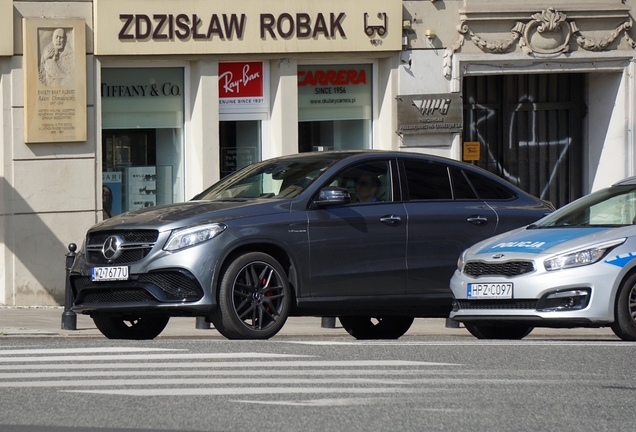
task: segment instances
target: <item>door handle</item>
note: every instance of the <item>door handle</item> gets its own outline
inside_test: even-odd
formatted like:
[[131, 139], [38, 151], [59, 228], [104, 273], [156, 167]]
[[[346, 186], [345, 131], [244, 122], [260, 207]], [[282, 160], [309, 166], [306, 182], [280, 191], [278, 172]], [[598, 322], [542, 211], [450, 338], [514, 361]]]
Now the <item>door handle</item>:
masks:
[[479, 215], [474, 215], [476, 216], [471, 216], [467, 218], [467, 221], [472, 224], [477, 225], [483, 225], [487, 224], [488, 220], [487, 218]]
[[385, 216], [380, 218], [380, 221], [388, 225], [393, 225], [401, 223], [401, 219], [399, 216], [393, 215], [388, 215], [390, 216]]

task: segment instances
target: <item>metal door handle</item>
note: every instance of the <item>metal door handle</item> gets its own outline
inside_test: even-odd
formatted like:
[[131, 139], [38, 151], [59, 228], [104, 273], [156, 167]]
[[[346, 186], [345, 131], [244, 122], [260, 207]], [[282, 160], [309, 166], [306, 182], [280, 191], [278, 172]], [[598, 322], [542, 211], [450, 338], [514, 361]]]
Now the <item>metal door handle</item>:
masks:
[[391, 215], [389, 216], [385, 216], [380, 218], [380, 221], [386, 224], [390, 224], [389, 225], [393, 224], [397, 224], [401, 222], [401, 218], [399, 216]]
[[487, 218], [482, 216], [476, 215], [477, 216], [472, 216], [467, 218], [467, 221], [475, 225], [483, 225], [487, 223], [488, 221], [488, 219]]

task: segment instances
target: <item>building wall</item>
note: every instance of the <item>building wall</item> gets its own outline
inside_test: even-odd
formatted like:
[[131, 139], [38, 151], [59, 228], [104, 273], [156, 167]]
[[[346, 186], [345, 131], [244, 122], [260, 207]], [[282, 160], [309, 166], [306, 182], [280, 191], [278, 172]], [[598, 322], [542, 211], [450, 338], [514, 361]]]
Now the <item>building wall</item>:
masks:
[[[106, 45], [109, 54], [94, 55], [97, 36], [94, 32], [98, 2], [93, 0], [61, 1], [22, 1], [0, 0], [0, 8], [8, 6], [13, 12], [13, 44], [0, 60], [0, 95], [3, 131], [0, 160], [0, 305], [30, 306], [63, 304], [65, 292], [65, 256], [69, 242], [81, 246], [87, 229], [102, 219], [102, 131], [100, 86], [102, 68], [133, 67], [182, 67], [185, 72], [184, 118], [185, 171], [184, 198], [188, 199], [220, 178], [219, 157], [219, 113], [218, 62], [264, 60], [269, 66], [270, 101], [263, 127], [262, 159], [298, 152], [298, 95], [297, 64], [362, 62], [374, 64], [373, 147], [389, 149], [398, 147], [394, 101], [398, 86], [397, 51], [386, 44], [400, 45], [389, 41], [375, 46], [379, 51], [371, 53], [361, 25], [356, 27], [361, 35], [350, 38], [352, 43], [366, 43], [360, 52], [332, 52], [327, 46], [310, 53], [295, 48], [293, 43], [287, 43], [280, 52], [277, 43], [265, 44], [263, 54], [248, 54], [191, 52], [181, 53], [178, 47], [170, 53], [117, 53], [119, 41]], [[23, 84], [23, 18], [47, 18], [64, 19], [80, 17], [86, 21], [87, 141], [71, 143], [24, 143], [25, 88]], [[173, 8], [174, 2], [145, 2], [130, 6], [142, 14], [145, 7]], [[114, 2], [101, 0], [102, 8], [113, 7], [114, 18], [129, 2]], [[295, 2], [280, 0], [272, 7], [277, 8], [293, 6]], [[392, 0], [388, 11], [400, 11], [400, 1]], [[117, 35], [121, 23], [117, 20], [116, 27], [108, 36]], [[202, 44], [193, 44], [191, 49], [198, 50]], [[4, 50], [0, 41], [0, 56]]]
[[[461, 93], [464, 75], [546, 73], [586, 73], [588, 110], [585, 126], [584, 188], [590, 192], [636, 172], [633, 129], [636, 113], [634, 107], [634, 29], [622, 24], [629, 21], [636, 0], [618, 1], [564, 0], [543, 4], [532, 4], [523, 1], [471, 0], [402, 1], [402, 50], [392, 48], [383, 52], [302, 52], [289, 44], [280, 52], [268, 44], [263, 54], [203, 53], [170, 54], [160, 53], [94, 55], [95, 0], [61, 1], [22, 1], [0, 0], [0, 10], [9, 4], [13, 14], [13, 50], [9, 53], [0, 45], [0, 95], [2, 129], [0, 159], [0, 305], [58, 305], [63, 303], [65, 253], [70, 242], [80, 245], [87, 229], [101, 219], [101, 106], [99, 85], [101, 68], [122, 65], [182, 66], [185, 71], [185, 177], [184, 194], [185, 200], [220, 178], [219, 147], [218, 63], [256, 58], [269, 64], [270, 97], [261, 157], [266, 158], [298, 152], [298, 99], [297, 70], [298, 64], [361, 61], [374, 64], [373, 148], [423, 152], [461, 159], [462, 142], [460, 133], [398, 135], [398, 116], [395, 100], [398, 95]], [[87, 135], [86, 142], [24, 144], [24, 103], [22, 19], [30, 17], [82, 18], [86, 21]], [[515, 32], [517, 22], [531, 23], [535, 16], [551, 9], [562, 12], [579, 27], [571, 32], [567, 51], [547, 54], [538, 52], [539, 38], [524, 45]], [[116, 50], [118, 45], [105, 43], [105, 47]], [[123, 3], [99, 0], [103, 5]], [[166, 8], [174, 3], [161, 1]], [[281, 5], [293, 4], [282, 0]]]
[[[588, 77], [588, 110], [584, 132], [585, 146], [584, 189], [589, 192], [605, 187], [622, 178], [636, 174], [633, 149], [634, 97], [633, 59], [636, 45], [630, 17], [635, 1], [579, 1], [565, 0], [536, 4], [519, 0], [509, 1], [471, 0], [459, 1], [404, 1], [404, 19], [410, 21], [411, 27], [403, 32], [406, 44], [400, 58], [398, 94], [461, 93], [463, 76], [472, 75], [559, 73], [585, 73]], [[410, 149], [455, 158], [461, 158], [461, 141], [459, 134], [433, 135], [420, 134], [415, 136], [404, 136], [402, 145]], [[560, 12], [565, 24], [562, 31], [545, 34], [548, 41], [543, 41], [537, 30], [537, 15]], [[566, 33], [570, 41], [561, 52], [553, 48], [565, 41]], [[524, 34], [519, 22], [532, 29]], [[426, 38], [426, 33], [436, 35]]]

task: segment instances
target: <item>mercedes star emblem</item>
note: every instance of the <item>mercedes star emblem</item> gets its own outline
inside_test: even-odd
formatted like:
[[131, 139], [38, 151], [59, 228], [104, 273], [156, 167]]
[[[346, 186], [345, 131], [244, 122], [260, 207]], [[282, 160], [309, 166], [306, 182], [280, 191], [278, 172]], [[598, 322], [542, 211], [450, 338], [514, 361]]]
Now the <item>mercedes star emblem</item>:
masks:
[[106, 240], [103, 245], [102, 250], [102, 254], [107, 260], [111, 261], [119, 257], [123, 252], [121, 248], [124, 241], [123, 238], [117, 235], [110, 235]]

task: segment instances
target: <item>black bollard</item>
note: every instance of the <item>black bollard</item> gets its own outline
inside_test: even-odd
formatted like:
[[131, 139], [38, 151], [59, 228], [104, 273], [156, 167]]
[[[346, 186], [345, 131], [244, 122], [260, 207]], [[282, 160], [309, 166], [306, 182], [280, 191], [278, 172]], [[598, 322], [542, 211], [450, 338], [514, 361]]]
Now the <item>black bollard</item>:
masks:
[[336, 318], [334, 317], [322, 317], [321, 320], [321, 327], [324, 328], [335, 328], [336, 326]]
[[450, 318], [446, 318], [445, 325], [446, 328], [460, 328], [460, 323]]
[[66, 276], [65, 299], [64, 311], [62, 315], [61, 329], [66, 330], [77, 330], [77, 314], [71, 310], [73, 304], [74, 298], [71, 287], [70, 280], [70, 271], [76, 256], [77, 244], [71, 243], [68, 247], [69, 251], [66, 255]]
[[205, 317], [196, 317], [196, 321], [195, 326], [196, 329], [209, 329], [212, 327], [211, 326], [210, 322], [207, 322]]

